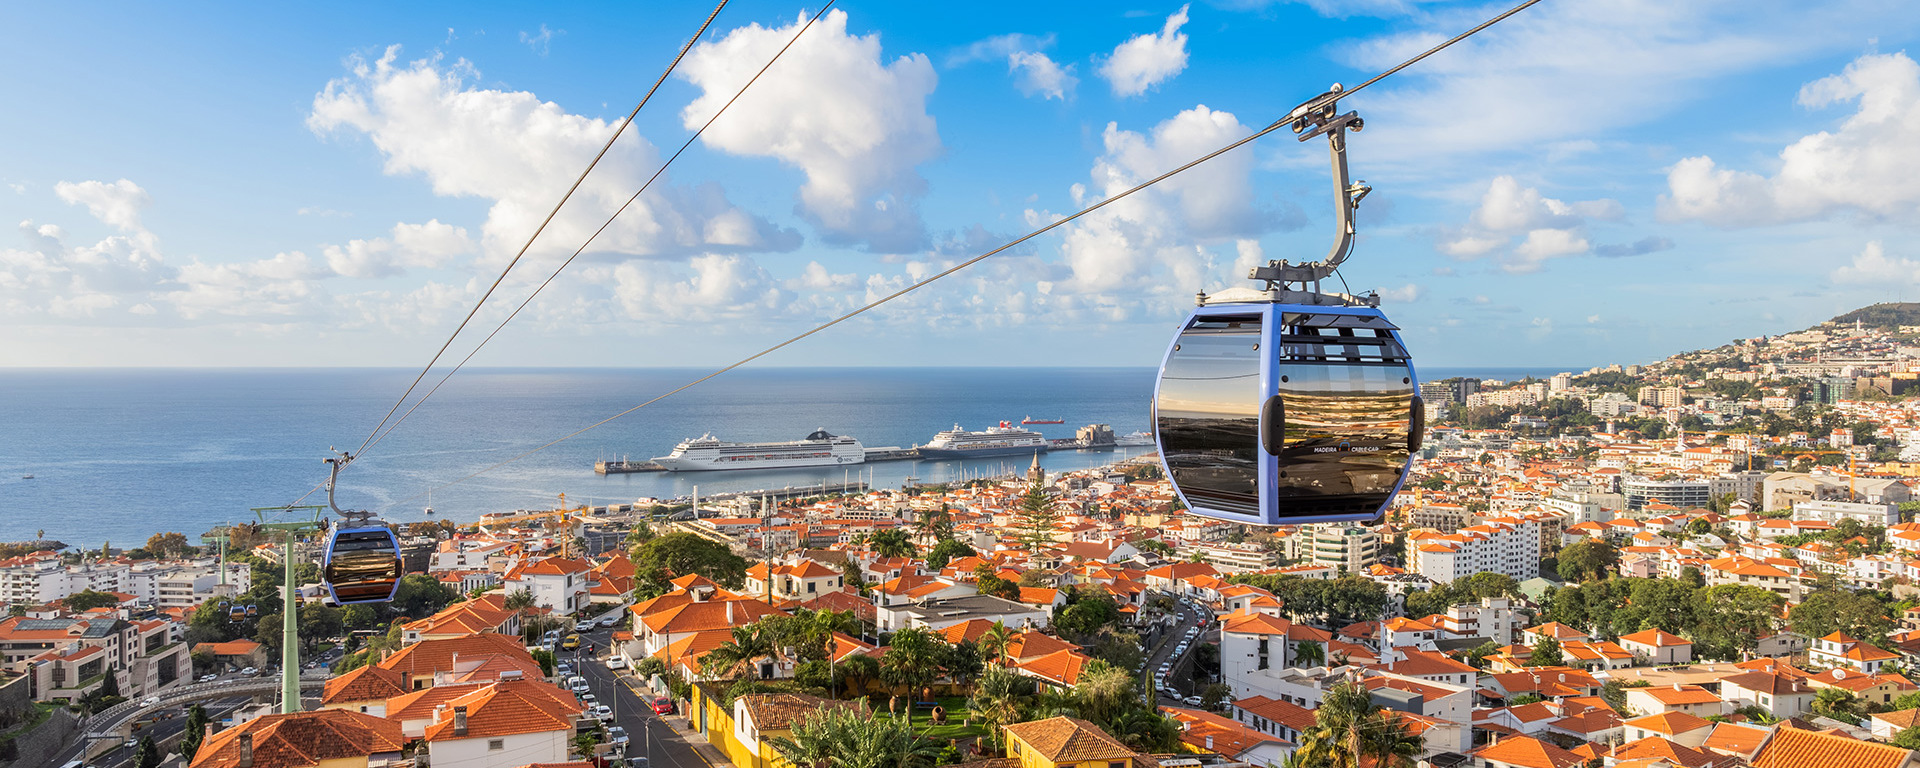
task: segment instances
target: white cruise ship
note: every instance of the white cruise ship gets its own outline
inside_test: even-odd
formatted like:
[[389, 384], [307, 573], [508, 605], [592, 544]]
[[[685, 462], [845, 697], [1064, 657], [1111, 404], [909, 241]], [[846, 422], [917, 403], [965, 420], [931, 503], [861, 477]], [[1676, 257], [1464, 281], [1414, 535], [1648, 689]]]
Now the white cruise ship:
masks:
[[744, 470], [858, 465], [865, 462], [866, 450], [856, 438], [834, 435], [820, 428], [800, 441], [753, 443], [735, 443], [722, 441], [710, 435], [681, 442], [669, 456], [653, 458], [653, 462], [670, 471]]
[[918, 448], [922, 458], [961, 458], [1020, 454], [1024, 455], [1049, 449], [1050, 443], [1038, 432], [1012, 426], [1005, 420], [984, 431], [964, 431], [956, 424], [952, 430], [940, 432], [927, 444]]
[[1155, 440], [1151, 433], [1143, 431], [1137, 431], [1116, 438], [1115, 445], [1122, 447], [1134, 447], [1155, 445]]

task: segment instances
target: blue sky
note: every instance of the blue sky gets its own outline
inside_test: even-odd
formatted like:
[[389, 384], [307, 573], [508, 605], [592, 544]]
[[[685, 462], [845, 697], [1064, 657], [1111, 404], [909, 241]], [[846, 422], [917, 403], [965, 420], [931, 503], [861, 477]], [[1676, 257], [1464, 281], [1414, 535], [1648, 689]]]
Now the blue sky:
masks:
[[[0, 239], [0, 365], [420, 365], [433, 351], [712, 6], [214, 5], [189, 9], [107, 2], [15, 7], [0, 58], [0, 215], [20, 224]], [[1920, 298], [1920, 67], [1908, 51], [1920, 29], [1920, 10], [1898, 3], [1549, 1], [1346, 102], [1369, 122], [1350, 144], [1354, 177], [1372, 183], [1346, 283], [1380, 291], [1420, 362], [1430, 365], [1582, 365], [1641, 361], [1746, 336], [1797, 329], [1867, 302]], [[1256, 129], [1337, 80], [1352, 84], [1505, 6], [1413, 1], [838, 5], [475, 361], [479, 365], [722, 365]], [[1281, 133], [767, 359], [765, 365], [1154, 365], [1195, 290], [1230, 287], [1249, 263], [1321, 257], [1331, 237], [1325, 149]], [[819, 7], [741, 0], [730, 5], [476, 322], [489, 330]]]

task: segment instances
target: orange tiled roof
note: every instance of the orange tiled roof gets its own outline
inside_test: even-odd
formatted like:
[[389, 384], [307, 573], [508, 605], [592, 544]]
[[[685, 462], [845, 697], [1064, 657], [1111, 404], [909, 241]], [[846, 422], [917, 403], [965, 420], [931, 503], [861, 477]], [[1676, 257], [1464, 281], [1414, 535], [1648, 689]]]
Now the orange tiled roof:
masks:
[[1025, 744], [1049, 762], [1056, 764], [1134, 758], [1136, 753], [1091, 723], [1077, 718], [1065, 717], [1054, 717], [1046, 719], [1005, 726], [1005, 731]]
[[1471, 753], [1482, 760], [1502, 763], [1521, 768], [1575, 768], [1585, 762], [1581, 756], [1535, 738], [1524, 736], [1515, 736], [1502, 739]]
[[405, 675], [377, 666], [364, 666], [327, 681], [322, 699], [323, 704], [377, 700], [382, 701], [408, 693]]
[[1847, 737], [1790, 728], [1779, 728], [1750, 762], [1754, 768], [1902, 768], [1908, 764], [1913, 752], [1888, 745], [1861, 741]]
[[286, 768], [317, 765], [324, 761], [399, 752], [406, 741], [398, 722], [342, 709], [332, 709], [286, 714], [269, 714], [214, 734], [203, 743], [191, 764], [192, 768], [237, 768], [241, 763], [240, 735], [251, 735], [253, 768]]
[[[582, 709], [568, 695], [544, 681], [512, 680], [492, 683], [459, 697], [448, 701], [443, 717], [425, 728], [424, 738], [428, 741], [442, 741], [555, 731], [572, 731], [574, 718]], [[467, 729], [464, 735], [455, 734], [455, 707], [467, 707]], [[535, 690], [536, 685], [549, 690]]]

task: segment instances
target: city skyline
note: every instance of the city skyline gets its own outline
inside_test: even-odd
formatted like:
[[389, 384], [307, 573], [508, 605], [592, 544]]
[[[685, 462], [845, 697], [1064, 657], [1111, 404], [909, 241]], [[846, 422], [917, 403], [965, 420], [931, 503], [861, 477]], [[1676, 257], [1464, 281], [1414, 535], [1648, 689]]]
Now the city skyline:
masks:
[[[0, 93], [32, 108], [0, 117], [0, 142], [34, 149], [0, 168], [0, 209], [21, 225], [0, 247], [0, 313], [16, 330], [0, 341], [0, 358], [15, 366], [420, 366], [710, 8], [682, 5], [643, 14], [625, 9], [289, 8], [179, 12], [131, 6], [26, 9]], [[1354, 177], [1373, 183], [1345, 278], [1354, 290], [1378, 290], [1423, 367], [1586, 366], [1645, 362], [1738, 338], [1797, 330], [1864, 304], [1919, 296], [1920, 242], [1900, 220], [1920, 205], [1920, 68], [1905, 50], [1920, 29], [1920, 13], [1886, 2], [1658, 6], [1626, 2], [1545, 2], [1345, 103], [1369, 121], [1350, 143]], [[836, 6], [474, 364], [485, 366], [708, 366], [727, 363], [1257, 129], [1335, 81], [1351, 84], [1503, 8], [1470, 3], [1268, 3], [1248, 1], [1106, 9], [1021, 8], [1018, 16], [957, 9]], [[1113, 209], [1073, 224], [765, 361], [765, 366], [883, 364], [1153, 366], [1196, 290], [1227, 288], [1256, 260], [1320, 258], [1329, 240], [1324, 149], [1278, 133]], [[792, 35], [815, 5], [731, 3], [482, 315], [465, 353]]]

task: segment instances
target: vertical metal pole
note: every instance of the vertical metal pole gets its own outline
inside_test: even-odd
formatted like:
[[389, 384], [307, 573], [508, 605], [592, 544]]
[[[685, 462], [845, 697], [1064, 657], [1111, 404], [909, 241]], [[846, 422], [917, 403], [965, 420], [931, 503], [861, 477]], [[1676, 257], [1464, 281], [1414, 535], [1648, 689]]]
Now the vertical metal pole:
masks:
[[283, 641], [281, 679], [282, 685], [282, 700], [281, 713], [288, 714], [301, 711], [299, 676], [299, 659], [295, 592], [294, 531], [287, 531], [285, 550], [285, 574], [283, 588]]

